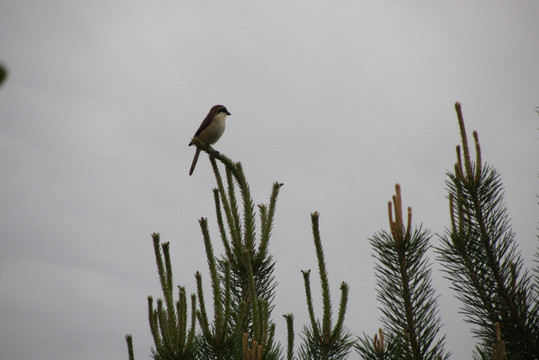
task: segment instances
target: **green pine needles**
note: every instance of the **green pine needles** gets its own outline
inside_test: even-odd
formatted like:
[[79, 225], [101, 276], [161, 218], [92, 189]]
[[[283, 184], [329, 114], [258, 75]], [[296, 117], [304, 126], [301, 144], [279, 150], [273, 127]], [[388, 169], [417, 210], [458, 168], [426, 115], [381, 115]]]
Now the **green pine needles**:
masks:
[[[148, 315], [151, 333], [152, 334], [155, 346], [151, 350], [153, 358], [157, 360], [182, 359], [195, 359], [195, 330], [196, 296], [191, 294], [191, 319], [189, 320], [187, 312], [188, 307], [185, 289], [179, 286], [179, 299], [175, 301], [173, 295], [174, 290], [169, 248], [169, 243], [160, 243], [160, 234], [154, 233], [152, 237], [158, 272], [164, 299], [157, 299], [157, 308], [154, 308], [153, 296], [148, 296]], [[132, 336], [127, 334], [126, 339], [128, 345], [129, 359], [134, 360]]]
[[306, 360], [331, 360], [344, 359], [347, 355], [354, 342], [350, 333], [344, 326], [344, 321], [348, 300], [349, 286], [344, 282], [341, 283], [341, 299], [337, 321], [334, 327], [332, 325], [332, 308], [329, 283], [320, 235], [319, 226], [319, 214], [316, 212], [311, 215], [313, 236], [315, 245], [319, 269], [319, 273], [322, 290], [322, 296], [323, 308], [322, 321], [317, 320], [314, 313], [310, 280], [310, 271], [302, 271], [304, 279], [305, 290], [310, 322], [310, 326], [305, 326], [303, 334], [303, 343], [299, 350], [299, 359]]
[[[382, 323], [385, 328], [386, 335], [380, 330], [373, 340], [366, 336], [355, 347], [364, 359], [391, 359], [430, 360], [447, 359], [450, 355], [444, 351], [445, 336], [438, 336], [441, 327], [436, 305], [436, 300], [431, 281], [431, 272], [426, 253], [429, 248], [430, 233], [420, 227], [411, 231], [412, 209], [408, 208], [407, 224], [404, 223], [400, 185], [397, 184], [393, 202], [388, 202], [390, 232], [382, 231], [370, 239], [377, 262], [375, 267], [378, 289], [378, 299], [382, 305], [381, 310], [383, 314]], [[395, 214], [395, 219], [393, 219], [393, 209]]]
[[476, 359], [489, 359], [493, 357], [493, 344], [497, 343], [496, 323], [505, 343], [505, 351], [508, 359], [539, 359], [539, 299], [536, 273], [534, 285], [532, 276], [523, 267], [523, 261], [517, 249], [514, 234], [511, 229], [505, 205], [503, 201], [503, 188], [499, 174], [491, 167], [482, 164], [480, 146], [477, 132], [473, 132], [476, 154], [475, 162], [472, 162], [460, 104], [455, 104], [461, 133], [463, 157], [461, 153], [461, 147], [457, 145], [457, 161], [453, 172], [448, 173], [447, 187], [449, 195], [451, 226], [441, 238], [442, 244], [438, 251], [439, 257], [458, 297], [463, 302], [462, 311], [474, 326], [473, 332], [481, 342], [476, 348]]
[[[389, 231], [379, 231], [369, 240], [376, 260], [377, 299], [380, 305], [382, 326], [374, 336], [354, 337], [344, 324], [349, 300], [349, 284], [341, 282], [339, 306], [335, 318], [320, 232], [318, 213], [311, 213], [312, 231], [318, 266], [322, 305], [320, 319], [315, 315], [310, 270], [302, 271], [305, 289], [308, 320], [304, 327], [295, 353], [294, 314], [283, 314], [287, 330], [286, 350], [275, 338], [276, 326], [272, 316], [277, 285], [274, 273], [276, 263], [269, 250], [278, 197], [282, 184], [273, 183], [268, 203], [255, 206], [241, 164], [235, 163], [194, 137], [193, 144], [208, 154], [216, 181], [213, 191], [218, 235], [224, 249], [224, 253], [215, 255], [206, 217], [199, 220], [210, 277], [206, 285], [211, 288], [211, 300], [206, 300], [201, 272], [195, 274], [196, 292], [188, 297], [184, 286], [174, 286], [169, 242], [162, 244], [158, 233], [151, 234], [162, 296], [154, 302], [153, 296], [148, 296], [148, 319], [154, 344], [150, 355], [157, 360], [347, 360], [353, 347], [356, 356], [369, 360], [447, 360], [451, 354], [445, 350], [446, 338], [441, 331], [442, 321], [438, 313], [436, 292], [432, 285], [431, 263], [427, 255], [431, 248], [432, 234], [421, 225], [412, 227], [412, 208], [404, 216], [400, 186], [396, 184], [396, 193], [388, 204]], [[483, 360], [539, 360], [539, 266], [531, 271], [524, 268], [524, 262], [518, 250], [503, 200], [503, 188], [500, 176], [491, 165], [483, 165], [477, 132], [473, 133], [476, 157], [472, 162], [460, 104], [455, 103], [463, 146], [457, 146], [457, 163], [446, 181], [449, 203], [449, 227], [439, 238], [441, 244], [434, 250], [457, 297], [462, 303], [461, 311], [473, 326], [473, 335], [479, 340], [472, 357]], [[132, 335], [126, 336], [129, 360], [134, 360]], [[539, 250], [535, 260], [539, 264]]]
[[[180, 287], [179, 300], [174, 302], [172, 288], [172, 274], [168, 243], [160, 245], [158, 234], [153, 234], [156, 261], [164, 299], [159, 299], [154, 310], [153, 299], [149, 297], [149, 320], [155, 346], [152, 350], [152, 356], [156, 359], [280, 359], [282, 350], [279, 344], [274, 341], [275, 325], [271, 319], [276, 283], [273, 273], [276, 264], [268, 250], [274, 218], [277, 198], [282, 184], [273, 183], [269, 204], [258, 205], [260, 228], [258, 238], [256, 231], [256, 214], [253, 200], [240, 163], [234, 163], [229, 159], [198, 140], [194, 138], [193, 143], [209, 154], [217, 184], [213, 191], [219, 234], [225, 250], [223, 256], [215, 256], [206, 218], [201, 218], [199, 222], [204, 242], [210, 277], [213, 305], [213, 319], [209, 319], [203, 288], [202, 276], [199, 272], [195, 274], [197, 293], [191, 296], [191, 319], [187, 330], [187, 308], [184, 288]], [[128, 334], [127, 339], [130, 359], [133, 359], [132, 338]], [[225, 165], [225, 182], [221, 174], [217, 161]], [[198, 322], [199, 332], [194, 328]], [[239, 190], [240, 199], [235, 193]]]

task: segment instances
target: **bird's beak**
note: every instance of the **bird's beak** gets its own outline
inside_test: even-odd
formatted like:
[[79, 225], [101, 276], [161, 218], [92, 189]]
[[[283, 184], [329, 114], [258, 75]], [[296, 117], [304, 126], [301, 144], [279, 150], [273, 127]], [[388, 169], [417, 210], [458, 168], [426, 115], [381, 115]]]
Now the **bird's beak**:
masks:
[[226, 112], [227, 115], [231, 115], [231, 113], [227, 111]]

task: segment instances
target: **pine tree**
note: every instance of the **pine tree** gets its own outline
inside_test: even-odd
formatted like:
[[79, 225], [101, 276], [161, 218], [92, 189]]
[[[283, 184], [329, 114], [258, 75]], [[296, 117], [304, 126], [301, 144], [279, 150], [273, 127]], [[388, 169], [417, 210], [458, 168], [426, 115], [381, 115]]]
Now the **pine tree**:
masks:
[[[213, 359], [218, 360], [233, 359], [272, 360], [281, 358], [281, 346], [274, 341], [275, 325], [271, 320], [276, 283], [273, 273], [275, 262], [268, 250], [278, 194], [282, 184], [274, 183], [269, 204], [259, 204], [260, 236], [256, 236], [256, 215], [249, 188], [240, 163], [235, 163], [195, 138], [193, 143], [209, 154], [217, 185], [213, 192], [219, 233], [226, 253], [218, 258], [214, 253], [206, 217], [199, 220], [210, 274], [214, 316], [211, 322], [208, 317], [204, 295], [202, 276], [198, 271], [195, 275], [198, 294], [191, 296], [192, 304], [190, 328], [187, 333], [187, 311], [184, 288], [180, 287], [179, 300], [174, 304], [172, 289], [172, 274], [168, 242], [160, 246], [158, 234], [153, 234], [156, 261], [164, 299], [157, 299], [157, 310], [153, 306], [153, 297], [148, 298], [150, 328], [154, 339], [152, 355], [155, 359]], [[133, 359], [132, 336], [126, 335], [130, 359]], [[217, 161], [225, 165], [226, 184], [222, 178]], [[195, 317], [201, 330], [195, 334]], [[239, 188], [240, 200], [235, 195]]]
[[481, 341], [476, 347], [475, 359], [493, 359], [493, 346], [503, 339], [507, 359], [539, 359], [539, 297], [537, 284], [538, 278], [536, 273], [535, 284], [531, 275], [523, 267], [523, 261], [518, 251], [503, 199], [504, 195], [500, 176], [494, 168], [482, 163], [480, 146], [477, 132], [473, 133], [475, 145], [476, 159], [472, 161], [461, 109], [461, 105], [457, 102], [455, 106], [460, 128], [462, 147], [457, 146], [457, 161], [453, 172], [448, 173], [447, 187], [449, 196], [451, 227], [441, 236], [442, 244], [438, 250], [439, 258], [457, 296], [462, 302], [462, 311], [470, 323], [474, 325], [473, 333]]
[[[241, 164], [232, 161], [195, 138], [192, 143], [208, 154], [217, 184], [213, 192], [219, 234], [225, 254], [215, 255], [206, 217], [199, 220], [210, 276], [213, 318], [209, 319], [201, 273], [195, 273], [196, 293], [191, 295], [189, 304], [184, 286], [174, 289], [169, 243], [161, 243], [159, 233], [151, 234], [163, 298], [148, 297], [148, 318], [153, 339], [152, 358], [160, 360], [222, 360], [262, 360], [284, 359], [282, 346], [274, 339], [276, 325], [272, 319], [277, 281], [274, 276], [275, 262], [269, 250], [278, 194], [282, 184], [274, 183], [268, 204], [260, 204], [256, 211]], [[471, 159], [460, 103], [455, 103], [463, 146], [457, 146], [457, 162], [446, 183], [449, 201], [450, 227], [440, 236], [441, 244], [435, 250], [456, 295], [462, 302], [461, 309], [479, 341], [473, 356], [477, 359], [502, 360], [539, 359], [539, 249], [535, 256], [538, 265], [530, 272], [524, 268], [503, 200], [503, 189], [500, 176], [493, 167], [482, 163], [478, 135], [474, 131], [475, 161]], [[412, 213], [409, 207], [406, 222], [403, 215], [401, 190], [397, 184], [393, 201], [388, 204], [390, 230], [377, 232], [370, 240], [376, 260], [376, 274], [383, 328], [372, 338], [366, 335], [355, 342], [344, 323], [348, 301], [349, 285], [343, 282], [337, 318], [333, 321], [330, 289], [320, 234], [318, 213], [311, 214], [312, 229], [322, 293], [322, 319], [317, 318], [313, 307], [310, 271], [303, 272], [309, 322], [304, 326], [296, 358], [294, 354], [294, 315], [284, 314], [288, 333], [286, 359], [338, 360], [347, 358], [352, 345], [363, 359], [391, 360], [395, 359], [432, 360], [448, 359], [450, 355], [445, 349], [445, 336], [440, 333], [441, 321], [438, 315], [435, 291], [432, 286], [430, 265], [427, 254], [432, 238], [431, 233], [421, 225], [412, 229]], [[134, 360], [132, 336], [126, 335], [129, 359]], [[223, 179], [220, 169], [223, 165], [225, 170]]]
[[382, 321], [386, 334], [380, 329], [373, 339], [367, 336], [361, 339], [355, 347], [363, 359], [381, 359], [430, 360], [447, 359], [450, 355], [444, 351], [445, 336], [438, 336], [441, 325], [440, 319], [437, 314], [436, 298], [431, 283], [431, 272], [426, 253], [429, 248], [430, 232], [419, 227], [412, 230], [412, 210], [409, 206], [406, 226], [402, 211], [402, 199], [400, 185], [396, 184], [396, 194], [388, 204], [390, 232], [382, 231], [369, 240], [375, 252], [378, 299], [382, 305], [381, 310], [383, 314]]

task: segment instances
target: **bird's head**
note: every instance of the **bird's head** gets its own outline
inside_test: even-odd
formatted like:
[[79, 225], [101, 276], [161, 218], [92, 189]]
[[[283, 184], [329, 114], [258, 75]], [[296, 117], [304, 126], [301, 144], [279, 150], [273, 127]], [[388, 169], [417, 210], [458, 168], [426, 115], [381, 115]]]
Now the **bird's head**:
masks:
[[231, 114], [224, 105], [216, 105], [211, 108], [210, 113], [212, 113], [216, 115], [222, 113], [226, 114], [227, 115], [231, 115]]

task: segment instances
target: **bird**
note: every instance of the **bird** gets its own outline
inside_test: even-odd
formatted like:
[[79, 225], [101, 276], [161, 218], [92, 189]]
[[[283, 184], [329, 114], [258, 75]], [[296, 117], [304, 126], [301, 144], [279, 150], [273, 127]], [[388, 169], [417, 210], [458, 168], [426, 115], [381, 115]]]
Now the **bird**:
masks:
[[[224, 132], [226, 124], [225, 120], [227, 116], [231, 114], [224, 105], [215, 105], [210, 110], [193, 137], [197, 138], [208, 145], [213, 145], [218, 141]], [[189, 173], [190, 177], [194, 171], [201, 150], [197, 147]], [[192, 139], [188, 146], [194, 145]]]

